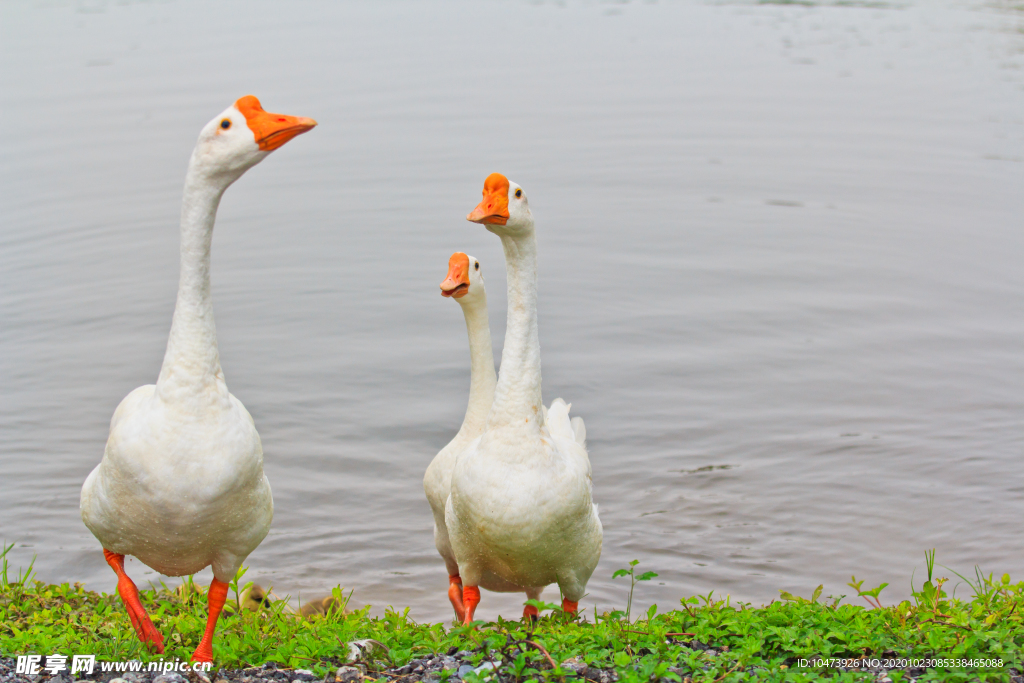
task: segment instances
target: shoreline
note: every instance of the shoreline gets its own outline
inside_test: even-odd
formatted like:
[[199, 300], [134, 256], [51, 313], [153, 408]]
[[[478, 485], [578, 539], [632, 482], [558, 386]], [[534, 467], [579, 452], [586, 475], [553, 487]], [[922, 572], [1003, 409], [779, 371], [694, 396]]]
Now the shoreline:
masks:
[[[75, 683], [354, 683], [361, 681], [500, 683], [551, 679], [594, 683], [673, 682], [762, 680], [766, 681], [859, 680], [897, 683], [920, 680], [976, 680], [1024, 683], [1024, 582], [1012, 583], [1009, 577], [980, 577], [970, 601], [946, 595], [947, 579], [929, 577], [910, 601], [885, 606], [878, 601], [881, 588], [866, 589], [851, 581], [861, 605], [834, 598], [820, 600], [820, 586], [809, 598], [783, 593], [782, 599], [760, 607], [707, 596], [682, 597], [676, 610], [638, 614], [619, 611], [574, 617], [543, 603], [541, 620], [478, 622], [472, 626], [413, 622], [407, 610], [370, 617], [370, 606], [347, 610], [349, 596], [336, 589], [320, 610], [288, 610], [284, 602], [250, 598], [252, 585], [233, 585], [214, 643], [214, 663], [211, 672], [103, 671], [99, 663], [92, 675], [70, 674], [71, 655], [95, 655], [97, 663], [138, 661], [143, 670], [152, 662], [187, 661], [200, 638], [205, 620], [205, 588], [191, 584], [189, 590], [141, 590], [142, 600], [165, 639], [167, 651], [162, 657], [146, 652], [136, 638], [119, 597], [68, 584], [52, 585], [25, 578], [13, 582], [0, 575], [0, 683]], [[15, 673], [17, 655], [66, 655], [68, 670], [29, 675]]]

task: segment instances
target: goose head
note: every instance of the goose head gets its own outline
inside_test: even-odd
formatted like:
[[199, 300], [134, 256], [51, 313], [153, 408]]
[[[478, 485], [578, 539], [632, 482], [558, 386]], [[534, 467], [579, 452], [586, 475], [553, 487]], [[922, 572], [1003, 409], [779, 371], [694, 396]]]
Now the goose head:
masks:
[[485, 296], [484, 283], [479, 260], [462, 252], [456, 252], [449, 258], [449, 268], [447, 276], [440, 286], [442, 296], [456, 299], [463, 305], [474, 303]]
[[484, 225], [488, 230], [499, 235], [515, 235], [528, 233], [533, 230], [534, 222], [525, 193], [519, 185], [510, 181], [500, 173], [492, 173], [485, 181], [483, 191], [483, 199], [473, 211], [467, 216], [467, 220]]
[[261, 161], [272, 151], [280, 147], [293, 138], [312, 129], [318, 123], [311, 118], [291, 116], [266, 112], [256, 97], [248, 95], [239, 99], [211, 121], [202, 129], [190, 163], [190, 172], [194, 171], [213, 184], [226, 187], [236, 180], [246, 171]]

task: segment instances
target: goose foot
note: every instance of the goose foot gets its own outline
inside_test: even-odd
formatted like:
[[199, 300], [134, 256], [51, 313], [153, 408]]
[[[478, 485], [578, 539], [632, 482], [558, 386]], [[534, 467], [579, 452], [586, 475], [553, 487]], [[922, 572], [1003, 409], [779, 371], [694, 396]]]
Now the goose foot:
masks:
[[212, 648], [212, 642], [216, 624], [226, 599], [229, 587], [227, 583], [214, 578], [207, 592], [208, 602], [208, 619], [206, 628], [203, 638], [190, 659], [194, 662], [212, 662], [213, 657]]
[[574, 602], [563, 598], [562, 603], [562, 610], [569, 614], [576, 614], [578, 610], [578, 601]]
[[461, 578], [457, 573], [449, 576], [450, 585], [448, 595], [451, 603], [454, 609], [459, 622], [463, 622], [465, 618], [465, 607], [463, 601], [463, 588]]
[[465, 608], [465, 616], [463, 620], [463, 624], [468, 624], [472, 623], [477, 605], [480, 601], [480, 592], [478, 587], [474, 586], [466, 586], [463, 590], [463, 601]]
[[104, 555], [107, 562], [115, 572], [118, 577], [117, 590], [123, 602], [134, 629], [142, 642], [155, 648], [156, 653], [162, 654], [164, 651], [163, 638], [152, 622], [141, 603], [137, 587], [127, 575], [124, 569], [124, 555], [114, 553], [104, 548]]
[[535, 622], [539, 620], [539, 611], [535, 606], [531, 605], [524, 606], [523, 617], [525, 620], [528, 616], [531, 621]]

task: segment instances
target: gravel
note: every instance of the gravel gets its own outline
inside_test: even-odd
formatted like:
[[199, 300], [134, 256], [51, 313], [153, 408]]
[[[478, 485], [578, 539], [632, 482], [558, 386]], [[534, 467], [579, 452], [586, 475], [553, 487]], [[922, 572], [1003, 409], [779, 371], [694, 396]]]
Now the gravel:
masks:
[[[356, 683], [383, 678], [400, 683], [438, 683], [443, 670], [449, 671], [448, 681], [459, 683], [470, 671], [489, 678], [496, 683], [509, 683], [515, 679], [501, 666], [497, 652], [492, 652], [492, 661], [473, 662], [477, 653], [453, 650], [449, 654], [442, 653], [412, 660], [400, 667], [377, 669], [362, 663], [345, 663], [339, 660], [321, 662], [330, 666], [331, 670], [323, 680], [307, 669], [283, 669], [273, 662], [245, 669], [222, 669], [211, 672], [210, 676], [193, 672], [148, 672], [102, 673], [98, 670], [90, 675], [77, 674], [73, 677], [66, 671], [54, 676], [46, 672], [32, 676], [15, 673], [15, 658], [0, 657], [0, 683], [212, 683], [318, 683]], [[580, 683], [617, 683], [618, 677], [614, 670], [591, 667], [577, 657], [562, 663], [561, 668], [575, 672], [576, 676], [568, 675], [566, 681], [576, 680]], [[710, 655], [720, 653], [714, 648], [694, 640], [689, 646]], [[687, 683], [692, 672], [684, 667], [672, 667], [671, 671]], [[889, 671], [861, 669], [873, 673], [878, 683], [886, 683]], [[1024, 683], [1020, 670], [1009, 669], [1010, 683]], [[904, 671], [904, 681], [911, 682], [923, 674], [923, 670]]]
[[[98, 670], [90, 675], [76, 674], [74, 680], [65, 672], [54, 677], [46, 672], [33, 676], [14, 673], [16, 662], [14, 658], [0, 658], [0, 683], [212, 683], [307, 683], [354, 683], [385, 678], [403, 683], [433, 683], [441, 680], [443, 670], [448, 672], [447, 680], [456, 683], [471, 672], [494, 677], [496, 683], [512, 679], [502, 671], [500, 662], [483, 661], [476, 664], [477, 653], [453, 650], [449, 653], [442, 653], [412, 660], [401, 667], [379, 669], [368, 667], [365, 663], [322, 662], [331, 666], [331, 672], [324, 678], [314, 676], [312, 671], [303, 669], [282, 669], [272, 661], [257, 667], [241, 669], [222, 669], [215, 671], [209, 676], [189, 671], [164, 673], [154, 672], [103, 673]], [[566, 662], [567, 669], [587, 673], [587, 678], [598, 683], [614, 683], [619, 679], [613, 671], [590, 668], [575, 659]], [[496, 652], [491, 655], [497, 660], [499, 656]], [[497, 677], [493, 672], [498, 669]]]

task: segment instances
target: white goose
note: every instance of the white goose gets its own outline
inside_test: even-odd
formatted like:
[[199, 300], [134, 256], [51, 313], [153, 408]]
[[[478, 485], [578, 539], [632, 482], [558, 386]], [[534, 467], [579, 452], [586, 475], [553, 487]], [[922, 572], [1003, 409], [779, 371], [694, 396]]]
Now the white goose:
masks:
[[[492, 590], [526, 590], [528, 598], [537, 599], [545, 585], [557, 583], [563, 596], [562, 609], [574, 614], [600, 556], [603, 532], [592, 497], [591, 467], [585, 445], [585, 429], [581, 418], [569, 419], [569, 406], [559, 398], [545, 411], [541, 393], [541, 368], [537, 319], [537, 272], [534, 221], [522, 188], [496, 173], [486, 178], [482, 201], [467, 218], [501, 237], [508, 275], [508, 317], [499, 378], [483, 435], [458, 456], [451, 480], [451, 492], [446, 508], [446, 525], [463, 582], [464, 623], [471, 623], [480, 598], [479, 585]], [[528, 606], [523, 615], [536, 613]]]
[[479, 260], [458, 251], [450, 257], [447, 277], [440, 285], [442, 295], [456, 300], [462, 308], [468, 332], [471, 362], [471, 384], [468, 404], [463, 423], [455, 437], [437, 454], [426, 470], [424, 481], [424, 489], [434, 515], [434, 535], [436, 548], [444, 560], [449, 574], [449, 598], [459, 620], [464, 620], [463, 591], [458, 564], [451, 546], [445, 521], [445, 505], [449, 495], [451, 475], [458, 455], [483, 432], [486, 419], [492, 403], [496, 381], [485, 288]]
[[210, 288], [210, 248], [216, 212], [223, 192], [249, 169], [287, 141], [317, 125], [312, 119], [267, 113], [254, 96], [244, 96], [203, 128], [191, 157], [185, 183], [181, 217], [181, 262], [178, 295], [165, 356], [156, 385], [141, 386], [129, 394], [115, 410], [103, 459], [85, 481], [80, 498], [83, 521], [102, 544], [107, 561], [118, 576], [118, 589], [139, 639], [163, 653], [163, 639], [142, 607], [136, 586], [124, 571], [124, 556], [130, 554], [163, 575], [191, 575], [212, 564], [214, 579], [208, 591], [209, 616], [205, 633], [191, 659], [211, 662], [213, 633], [231, 581], [247, 556], [260, 544], [270, 528], [273, 512], [271, 489], [264, 473], [261, 442], [250, 414], [227, 389], [219, 360]]

